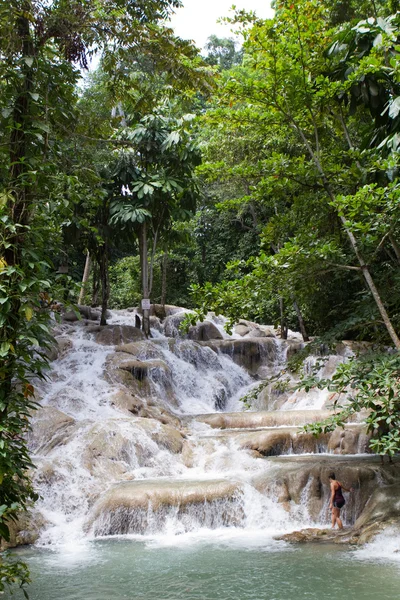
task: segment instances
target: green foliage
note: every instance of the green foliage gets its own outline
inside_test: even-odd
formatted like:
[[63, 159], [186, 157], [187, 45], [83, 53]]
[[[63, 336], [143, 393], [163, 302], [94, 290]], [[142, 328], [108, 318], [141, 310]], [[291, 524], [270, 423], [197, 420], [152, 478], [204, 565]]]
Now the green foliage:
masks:
[[123, 308], [139, 306], [141, 298], [140, 267], [139, 256], [129, 256], [119, 260], [110, 267], [110, 308], [114, 308], [119, 309]]
[[399, 435], [400, 423], [400, 356], [397, 352], [393, 354], [371, 352], [351, 359], [340, 365], [331, 380], [317, 380], [313, 377], [303, 379], [300, 387], [308, 391], [315, 387], [319, 389], [326, 388], [338, 395], [334, 403], [336, 414], [330, 417], [326, 421], [306, 426], [305, 430], [318, 435], [323, 432], [332, 431], [338, 426], [342, 426], [354, 414], [363, 411], [368, 431], [374, 434], [369, 445], [376, 454], [392, 456], [400, 451], [400, 439]]
[[2, 553], [0, 560], [0, 591], [4, 592], [7, 591], [11, 594], [13, 594], [16, 586], [21, 589], [25, 598], [29, 598], [28, 594], [25, 587], [31, 583], [28, 569], [26, 565], [19, 561], [9, 561], [6, 553]]
[[220, 70], [227, 70], [236, 65], [240, 64], [243, 58], [243, 50], [236, 51], [237, 42], [231, 38], [220, 38], [214, 34], [208, 38], [205, 48], [207, 52], [207, 57], [205, 58], [205, 62], [214, 66], [218, 66]]
[[[25, 441], [31, 415], [36, 406], [32, 380], [45, 377], [46, 361], [45, 350], [51, 343], [48, 315], [41, 302], [47, 293], [49, 298], [66, 300], [75, 290], [69, 276], [56, 276], [48, 257], [72, 265], [80, 261], [86, 248], [96, 252], [105, 274], [110, 243], [109, 204], [110, 176], [102, 166], [109, 161], [110, 149], [121, 144], [115, 135], [115, 118], [104, 118], [134, 84], [123, 69], [135, 58], [136, 71], [139, 56], [148, 61], [148, 74], [164, 69], [163, 83], [169, 85], [175, 80], [180, 90], [190, 98], [194, 80], [201, 88], [209, 73], [193, 45], [176, 37], [164, 24], [173, 9], [180, 5], [178, 0], [115, 1], [112, 8], [107, 0], [44, 2], [16, 0], [0, 4], [0, 329], [0, 539], [8, 540], [9, 534], [8, 523], [37, 498], [27, 473], [32, 467]], [[98, 79], [94, 95], [77, 89], [77, 83], [91, 55], [96, 52], [102, 53], [102, 72], [109, 79], [104, 103], [95, 102], [103, 95]], [[2, 562], [1, 566], [0, 593], [7, 584], [24, 584], [29, 580], [23, 565]], [[154, 108], [144, 92], [141, 98], [137, 95], [132, 104]], [[145, 183], [137, 192], [147, 198], [149, 190]], [[149, 215], [138, 208], [134, 216], [138, 220]], [[165, 150], [179, 141], [171, 138], [166, 141]]]

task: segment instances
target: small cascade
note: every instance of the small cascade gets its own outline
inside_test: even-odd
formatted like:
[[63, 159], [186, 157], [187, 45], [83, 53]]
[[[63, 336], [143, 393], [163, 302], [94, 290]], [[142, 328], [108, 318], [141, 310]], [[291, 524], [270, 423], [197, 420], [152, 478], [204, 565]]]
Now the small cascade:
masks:
[[[325, 397], [287, 393], [280, 410], [245, 411], [240, 398], [262, 380], [277, 372], [284, 363], [290, 343], [276, 338], [270, 328], [261, 329], [242, 324], [245, 335], [222, 333], [223, 319], [210, 314], [206, 324], [192, 329], [187, 336], [180, 336], [179, 324], [186, 313], [174, 306], [173, 311], [164, 318], [153, 315], [153, 337], [147, 341], [136, 326], [139, 317], [135, 311], [112, 311], [106, 328], [88, 321], [57, 326], [58, 358], [53, 362], [49, 380], [37, 386], [42, 407], [34, 417], [28, 440], [37, 468], [33, 479], [41, 497], [36, 506], [36, 522], [40, 531], [39, 544], [51, 545], [107, 535], [173, 536], [224, 529], [272, 536], [306, 526], [329, 523], [327, 470], [337, 469], [345, 481], [352, 483], [352, 455], [366, 452], [368, 440], [362, 423], [355, 423], [318, 439], [301, 431], [302, 425], [331, 415]], [[374, 460], [365, 454], [358, 475], [364, 489], [349, 501], [343, 513], [346, 523], [353, 523], [364, 509], [371, 489], [382, 474]], [[331, 375], [344, 356], [331, 356], [321, 371], [321, 378]], [[311, 368], [314, 359], [310, 356], [305, 368]]]

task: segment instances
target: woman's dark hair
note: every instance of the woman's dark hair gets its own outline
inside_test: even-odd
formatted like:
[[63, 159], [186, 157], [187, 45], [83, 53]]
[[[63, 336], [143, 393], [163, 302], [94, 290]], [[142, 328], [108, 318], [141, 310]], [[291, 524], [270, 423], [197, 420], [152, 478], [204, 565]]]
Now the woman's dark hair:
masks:
[[334, 480], [336, 480], [335, 473], [331, 472], [330, 474], [329, 472], [328, 478]]

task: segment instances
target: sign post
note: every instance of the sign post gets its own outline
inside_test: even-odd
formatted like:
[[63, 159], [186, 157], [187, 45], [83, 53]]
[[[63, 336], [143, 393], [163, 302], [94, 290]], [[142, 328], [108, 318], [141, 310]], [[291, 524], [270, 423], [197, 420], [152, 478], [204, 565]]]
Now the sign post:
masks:
[[146, 298], [142, 299], [141, 304], [143, 315], [143, 330], [147, 338], [150, 337], [150, 309], [151, 305], [150, 300], [151, 299]]
[[143, 311], [148, 310], [150, 310], [151, 306], [150, 299], [142, 299], [141, 304], [142, 309]]

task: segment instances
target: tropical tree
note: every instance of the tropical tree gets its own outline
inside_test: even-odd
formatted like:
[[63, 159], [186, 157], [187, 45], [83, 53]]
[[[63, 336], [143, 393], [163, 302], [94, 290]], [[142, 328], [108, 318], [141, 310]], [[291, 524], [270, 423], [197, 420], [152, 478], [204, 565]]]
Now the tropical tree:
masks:
[[[193, 171], [201, 158], [190, 128], [194, 116], [185, 115], [178, 119], [164, 114], [161, 110], [145, 117], [134, 127], [121, 130], [118, 137], [129, 145], [116, 151], [115, 164], [113, 170], [114, 194], [111, 203], [111, 223], [130, 229], [138, 236], [143, 299], [148, 300], [152, 291], [154, 260], [159, 239], [161, 235], [168, 231], [173, 221], [188, 218], [194, 213], [196, 205], [197, 189]], [[143, 326], [146, 335], [150, 335], [149, 312], [145, 307], [143, 314]], [[149, 227], [152, 241], [150, 261], [148, 247]]]

